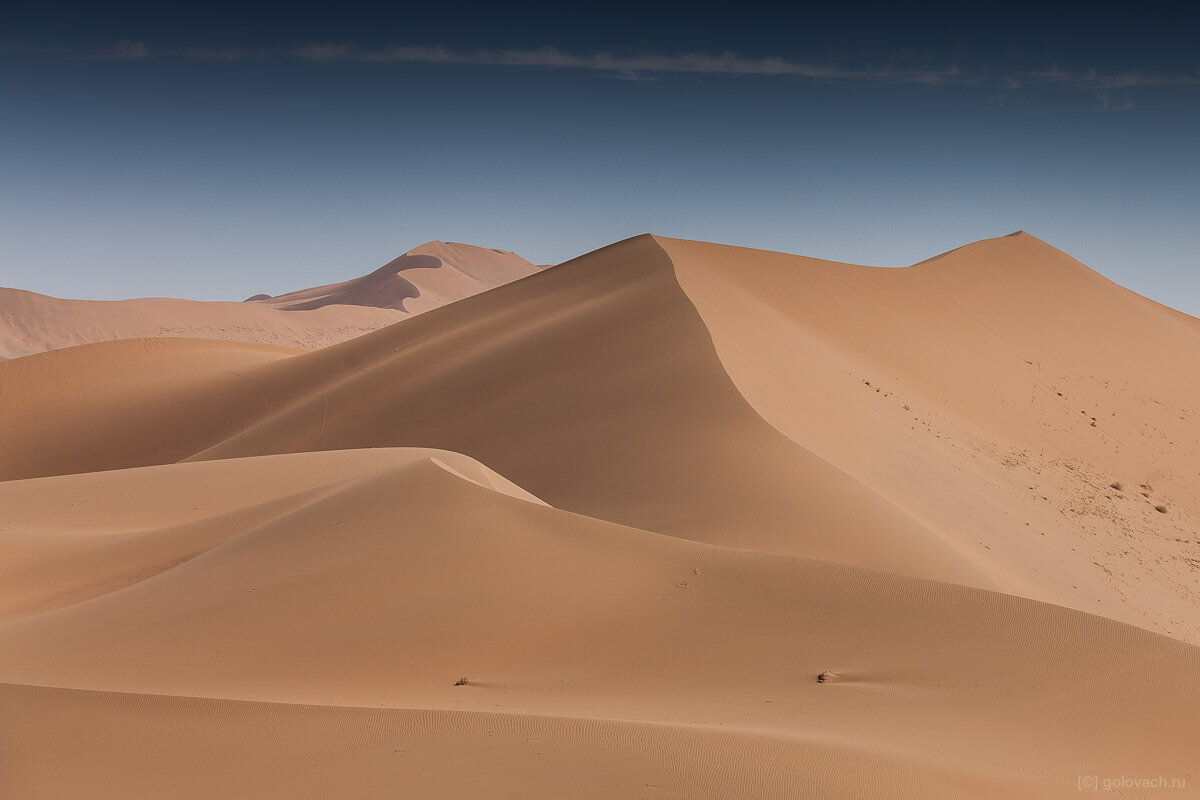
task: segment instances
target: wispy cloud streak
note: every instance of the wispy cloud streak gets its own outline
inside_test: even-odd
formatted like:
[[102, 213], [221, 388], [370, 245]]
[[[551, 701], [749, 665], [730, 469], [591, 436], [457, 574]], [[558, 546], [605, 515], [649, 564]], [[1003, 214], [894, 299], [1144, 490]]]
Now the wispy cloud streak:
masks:
[[440, 47], [405, 46], [385, 48], [365, 48], [347, 44], [313, 44], [295, 48], [290, 55], [300, 60], [321, 63], [334, 62], [452, 64], [505, 67], [524, 67], [583, 70], [634, 77], [647, 75], [684, 74], [767, 76], [788, 76], [823, 82], [844, 82], [925, 85], [930, 86], [977, 83], [980, 78], [966, 74], [957, 67], [935, 68], [872, 67], [848, 68], [776, 58], [746, 58], [729, 51], [717, 54], [695, 53], [679, 55], [648, 53], [625, 55], [607, 53], [571, 54], [552, 47], [464, 52]]
[[[1055, 89], [1095, 93], [1098, 98], [1108, 98], [1108, 93], [1158, 87], [1200, 87], [1200, 75], [1166, 75], [1135, 70], [1115, 73], [1057, 68], [997, 73], [965, 70], [955, 65], [942, 67], [893, 65], [848, 67], [827, 63], [797, 61], [779, 57], [749, 58], [732, 52], [668, 54], [650, 52], [623, 54], [606, 52], [572, 53], [553, 47], [465, 51], [438, 46], [407, 45], [386, 47], [370, 47], [352, 43], [310, 43], [288, 48], [154, 48], [142, 41], [122, 41], [106, 47], [88, 49], [36, 48], [12, 40], [0, 42], [0, 55], [35, 53], [87, 59], [120, 60], [168, 59], [215, 62], [291, 61], [314, 64], [358, 63], [387, 65], [392, 64], [457, 65], [505, 68], [532, 68], [586, 71], [630, 79], [650, 79], [680, 74], [726, 76], [782, 77], [827, 84], [889, 85], [923, 87], [979, 86], [994, 90]], [[1102, 100], [1105, 110], [1119, 110], [1129, 106]]]
[[1024, 72], [1009, 76], [1012, 88], [1033, 87], [1060, 87], [1086, 91], [1105, 91], [1140, 88], [1183, 86], [1200, 86], [1200, 77], [1193, 75], [1179, 75], [1171, 76], [1134, 70], [1118, 73], [1100, 73], [1094, 70], [1067, 70], [1053, 68], [1046, 70]]

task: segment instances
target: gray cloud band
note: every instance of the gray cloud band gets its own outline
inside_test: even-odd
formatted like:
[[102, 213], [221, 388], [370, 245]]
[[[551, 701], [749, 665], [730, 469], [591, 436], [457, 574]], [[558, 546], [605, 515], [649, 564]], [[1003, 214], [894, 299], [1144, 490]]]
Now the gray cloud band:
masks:
[[671, 55], [650, 53], [627, 55], [600, 52], [578, 55], [551, 48], [461, 51], [437, 46], [367, 47], [350, 43], [312, 43], [284, 49], [195, 47], [159, 50], [139, 41], [123, 41], [107, 47], [84, 50], [48, 47], [36, 48], [9, 41], [0, 43], [0, 53], [32, 52], [88, 59], [175, 59], [217, 62], [288, 60], [318, 64], [348, 63], [454, 65], [564, 69], [598, 72], [629, 78], [649, 78], [672, 74], [790, 77], [821, 83], [926, 86], [978, 86], [1001, 89], [1054, 88], [1093, 92], [1131, 90], [1140, 88], [1200, 86], [1200, 75], [1165, 75], [1134, 71], [1107, 74], [1089, 70], [1051, 69], [1000, 74], [972, 73], [953, 66], [941, 68], [870, 67], [850, 68], [778, 58], [748, 58], [732, 52]]

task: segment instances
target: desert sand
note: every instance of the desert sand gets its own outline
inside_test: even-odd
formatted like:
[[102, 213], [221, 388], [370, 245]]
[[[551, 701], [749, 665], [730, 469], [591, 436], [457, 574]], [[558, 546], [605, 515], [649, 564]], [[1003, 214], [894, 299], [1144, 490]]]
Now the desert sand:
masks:
[[[1112, 792], [1116, 797], [1197, 797], [1200, 723], [1200, 374], [1200, 322], [1129, 292], [1035, 237], [1022, 233], [976, 243], [904, 269], [882, 269], [647, 235], [636, 237], [318, 350], [203, 338], [129, 338], [49, 351], [0, 364], [0, 797], [1074, 797], [1093, 780], [1163, 780]], [[384, 274], [244, 305], [286, 317], [356, 304], [379, 311], [409, 298], [393, 264]], [[471, 274], [451, 278], [421, 296], [454, 299]]]
[[365, 276], [329, 286], [297, 291], [274, 297], [257, 295], [246, 303], [193, 301], [168, 298], [144, 298], [116, 301], [97, 301], [62, 299], [17, 289], [0, 288], [0, 360], [94, 342], [147, 337], [191, 337], [268, 344], [312, 350], [346, 340], [428, 310], [536, 272], [538, 268], [513, 253], [462, 244], [434, 241], [421, 245]]
[[394, 309], [416, 314], [536, 273], [539, 268], [512, 252], [452, 242], [431, 241], [411, 250], [367, 275], [344, 282], [288, 292], [274, 297], [260, 295], [250, 298], [250, 302], [288, 310], [310, 310], [335, 305], [354, 305]]

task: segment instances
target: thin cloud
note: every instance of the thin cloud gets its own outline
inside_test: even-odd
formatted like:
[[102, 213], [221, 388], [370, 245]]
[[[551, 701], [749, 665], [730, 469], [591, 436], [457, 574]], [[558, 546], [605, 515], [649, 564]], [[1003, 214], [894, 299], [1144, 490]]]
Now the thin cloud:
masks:
[[1133, 99], [1127, 96], [1119, 100], [1115, 100], [1106, 92], [1097, 92], [1096, 97], [1099, 106], [1097, 110], [1100, 112], [1116, 112], [1132, 110], [1136, 107]]
[[145, 42], [123, 40], [113, 45], [102, 49], [98, 53], [98, 57], [104, 59], [131, 60], [142, 60], [154, 57], [154, 54]]
[[310, 43], [284, 49], [195, 47], [183, 48], [155, 48], [142, 41], [124, 40], [110, 46], [83, 50], [63, 48], [35, 48], [13, 40], [0, 41], [0, 56], [34, 52], [51, 55], [98, 60], [141, 60], [166, 59], [215, 62], [294, 61], [313, 64], [341, 63], [451, 65], [569, 70], [592, 72], [630, 80], [652, 80], [675, 74], [792, 78], [814, 83], [931, 87], [978, 86], [1003, 93], [1027, 89], [1058, 89], [1096, 94], [1105, 110], [1124, 110], [1133, 105], [1128, 99], [1116, 104], [1104, 98], [1111, 92], [1125, 92], [1144, 88], [1200, 86], [1200, 75], [1166, 75], [1136, 71], [1103, 73], [1092, 70], [1065, 70], [1056, 66], [1044, 70], [990, 73], [966, 71], [957, 66], [936, 67], [895, 65], [850, 67], [776, 57], [750, 58], [731, 52], [670, 54], [654, 53], [620, 54], [607, 52], [571, 53], [553, 47], [467, 51], [438, 46], [407, 45], [387, 47], [369, 47], [353, 43]]
[[1030, 87], [1059, 87], [1082, 91], [1104, 91], [1143, 88], [1192, 86], [1200, 85], [1200, 76], [1171, 76], [1135, 71], [1105, 74], [1092, 70], [1063, 70], [1056, 67], [1047, 70], [1026, 72], [1011, 76], [1015, 88]]
[[183, 59], [224, 63], [230, 63], [267, 60], [272, 57], [268, 51], [246, 48], [205, 48], [193, 47], [177, 51], [177, 56]]
[[441, 47], [405, 46], [385, 48], [366, 48], [349, 44], [313, 44], [295, 48], [290, 54], [297, 59], [316, 63], [353, 62], [386, 64], [403, 63], [568, 69], [605, 73], [632, 78], [671, 74], [693, 74], [735, 76], [787, 76], [822, 82], [848, 82], [934, 86], [978, 83], [980, 78], [966, 74], [958, 68], [866, 68], [850, 69], [778, 58], [746, 58], [731, 52], [715, 54], [696, 53], [675, 55], [649, 53], [630, 55], [607, 53], [571, 54], [552, 47], [531, 49], [483, 50], [470, 52], [456, 51]]
[[113, 45], [88, 51], [65, 51], [58, 49], [47, 49], [49, 53], [70, 55], [79, 58], [98, 60], [139, 60], [172, 59], [193, 61], [226, 62], [230, 63], [267, 60], [276, 57], [276, 54], [264, 49], [234, 48], [192, 47], [174, 49], [155, 49], [140, 41], [123, 40]]

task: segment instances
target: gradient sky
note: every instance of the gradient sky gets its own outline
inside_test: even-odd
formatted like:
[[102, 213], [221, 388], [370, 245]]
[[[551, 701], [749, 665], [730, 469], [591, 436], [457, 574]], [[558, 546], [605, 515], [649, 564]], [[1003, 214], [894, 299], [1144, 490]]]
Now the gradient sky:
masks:
[[1040, 4], [867, 4], [767, 13], [748, 3], [692, 10], [587, 2], [552, 6], [445, 3], [355, 4], [285, 11], [266, 3], [65, 3], [8, 0], [0, 9], [0, 284], [61, 296], [106, 299], [152, 295], [228, 300], [279, 292], [363, 274], [427, 239], [446, 239], [514, 250], [537, 263], [555, 263], [643, 231], [876, 265], [906, 265], [974, 240], [1025, 229], [1140, 293], [1200, 317], [1200, 26], [1186, 4], [1144, 4], [1125, 13]]

